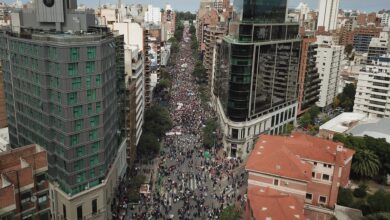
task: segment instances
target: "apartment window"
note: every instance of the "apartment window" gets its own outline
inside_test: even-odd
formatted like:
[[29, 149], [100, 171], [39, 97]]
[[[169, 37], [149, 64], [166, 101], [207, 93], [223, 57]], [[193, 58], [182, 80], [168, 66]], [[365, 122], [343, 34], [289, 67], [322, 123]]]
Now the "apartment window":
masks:
[[84, 160], [82, 159], [80, 160], [79, 160], [74, 163], [74, 167], [75, 171], [78, 171], [84, 168], [85, 167]]
[[237, 139], [238, 139], [238, 129], [232, 129], [232, 138]]
[[312, 172], [312, 177], [315, 178], [315, 172]]
[[82, 172], [76, 175], [76, 181], [77, 183], [81, 183], [81, 182], [85, 181], [86, 177], [85, 179], [85, 172]]
[[91, 117], [90, 120], [90, 126], [93, 127], [97, 126], [99, 123], [99, 116], [93, 116], [95, 117]]
[[277, 186], [279, 185], [279, 180], [278, 179], [274, 179], [273, 182], [274, 185]]
[[306, 193], [306, 197], [304, 197], [308, 200], [312, 200], [312, 194], [310, 193]]
[[100, 86], [101, 84], [101, 75], [96, 75], [96, 86]]
[[97, 213], [97, 199], [93, 199], [95, 200], [92, 200], [92, 213], [95, 214]]
[[315, 165], [313, 166], [317, 166], [317, 162], [312, 163]]
[[75, 131], [81, 131], [83, 128], [83, 120], [82, 119], [80, 120], [75, 121], [74, 128]]
[[78, 104], [77, 103], [77, 92], [71, 92], [73, 93], [69, 93], [68, 96], [68, 105]]
[[97, 153], [99, 150], [99, 142], [96, 142], [91, 145], [92, 151], [92, 153]]
[[66, 207], [63, 203], [62, 209], [63, 207], [63, 214], [64, 220], [68, 219], [67, 218]]
[[91, 76], [86, 76], [86, 87], [87, 89], [91, 88]]
[[51, 77], [50, 80], [50, 86], [53, 88], [58, 88], [59, 86], [59, 79], [56, 77]]
[[91, 102], [90, 105], [89, 103], [87, 107], [88, 115], [91, 115], [93, 111]]
[[79, 136], [77, 133], [76, 135], [72, 135], [71, 138], [71, 146], [75, 146], [75, 145], [79, 144]]
[[96, 113], [100, 113], [101, 111], [101, 104], [102, 103], [98, 102], [96, 104]]
[[98, 155], [93, 155], [95, 156], [90, 157], [90, 167], [92, 166], [96, 166], [94, 165], [98, 164], [99, 158], [98, 160]]
[[92, 130], [94, 131], [90, 131], [89, 134], [89, 140], [92, 141], [97, 139], [97, 130]]
[[90, 179], [96, 178], [95, 177], [95, 169], [91, 169], [90, 172]]
[[77, 76], [78, 74], [78, 63], [71, 63], [69, 64], [68, 65], [68, 75], [71, 76]]
[[73, 90], [80, 89], [81, 87], [81, 83], [82, 85], [81, 81], [81, 77], [76, 77], [78, 78], [73, 78], [72, 81], [72, 88]]
[[78, 61], [79, 59], [79, 48], [70, 48], [70, 60], [73, 61]]
[[319, 203], [326, 203], [327, 198], [324, 196], [319, 196]]
[[87, 50], [87, 58], [90, 59], [95, 59], [96, 57], [96, 47], [88, 47]]
[[86, 65], [86, 73], [89, 74], [93, 74], [95, 71], [95, 62], [93, 61], [89, 61], [91, 62], [87, 62]]
[[88, 101], [92, 101], [96, 100], [96, 90], [94, 89], [92, 90], [87, 90], [87, 99]]
[[77, 157], [81, 157], [85, 155], [85, 151], [84, 146], [81, 146], [77, 148], [76, 153]]
[[329, 180], [330, 178], [330, 176], [326, 174], [323, 174], [322, 177], [323, 180]]
[[79, 118], [82, 117], [83, 113], [83, 106], [77, 106], [73, 107], [73, 115], [75, 118]]

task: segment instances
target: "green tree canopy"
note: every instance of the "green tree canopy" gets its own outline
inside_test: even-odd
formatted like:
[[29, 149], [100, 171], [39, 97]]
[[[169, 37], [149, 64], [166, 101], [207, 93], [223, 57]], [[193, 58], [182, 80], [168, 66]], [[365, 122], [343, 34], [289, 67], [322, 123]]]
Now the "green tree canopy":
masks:
[[170, 117], [168, 110], [166, 108], [159, 106], [152, 106], [145, 112], [144, 121], [144, 132], [149, 133], [151, 133], [157, 137], [157, 138], [161, 138], [168, 131], [172, 128], [173, 124]]
[[367, 202], [370, 208], [371, 213], [382, 212], [390, 212], [390, 194], [387, 194], [383, 191], [385, 190], [379, 189], [374, 195], [370, 195], [367, 199]]
[[223, 209], [222, 213], [221, 214], [221, 220], [238, 220], [242, 219], [242, 212], [239, 208], [232, 205]]
[[137, 147], [137, 150], [139, 154], [140, 155], [149, 157], [148, 156], [156, 155], [159, 152], [160, 148], [160, 144], [158, 141], [158, 139], [153, 133], [149, 132], [145, 132], [141, 135], [139, 143]]
[[357, 150], [353, 158], [353, 161], [351, 169], [358, 177], [362, 178], [373, 177], [377, 175], [379, 171], [380, 166], [380, 162], [378, 157], [376, 154], [369, 150], [365, 149], [361, 149]]

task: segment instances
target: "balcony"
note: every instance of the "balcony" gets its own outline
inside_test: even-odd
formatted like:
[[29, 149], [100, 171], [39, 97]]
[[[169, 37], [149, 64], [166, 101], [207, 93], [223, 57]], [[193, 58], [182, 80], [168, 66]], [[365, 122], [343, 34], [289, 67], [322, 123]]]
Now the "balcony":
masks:
[[233, 138], [232, 136], [228, 135], [226, 136], [225, 136], [227, 141], [233, 143], [235, 143], [240, 144], [245, 143], [245, 139], [241, 139]]

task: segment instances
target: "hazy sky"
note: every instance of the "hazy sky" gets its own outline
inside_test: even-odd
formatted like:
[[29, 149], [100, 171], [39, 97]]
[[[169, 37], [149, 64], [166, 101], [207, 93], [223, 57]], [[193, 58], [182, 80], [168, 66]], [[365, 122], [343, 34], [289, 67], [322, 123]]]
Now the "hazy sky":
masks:
[[[390, 0], [341, 0], [340, 7], [344, 9], [356, 9], [369, 12], [373, 11], [377, 11], [383, 9], [390, 9]], [[169, 2], [175, 10], [188, 11], [196, 11], [199, 6], [199, 0], [122, 0], [123, 3], [137, 3], [148, 4], [150, 3], [157, 6], [162, 7]], [[318, 2], [320, 0], [289, 0], [289, 7], [295, 7], [302, 1], [309, 4], [310, 8], [317, 8]], [[78, 4], [85, 4], [88, 6], [94, 7], [99, 4], [99, 0], [78, 0]], [[118, 0], [100, 0], [101, 4], [110, 3], [116, 3]], [[14, 0], [5, 0], [6, 3], [14, 2]], [[26, 0], [21, 1], [26, 2]]]

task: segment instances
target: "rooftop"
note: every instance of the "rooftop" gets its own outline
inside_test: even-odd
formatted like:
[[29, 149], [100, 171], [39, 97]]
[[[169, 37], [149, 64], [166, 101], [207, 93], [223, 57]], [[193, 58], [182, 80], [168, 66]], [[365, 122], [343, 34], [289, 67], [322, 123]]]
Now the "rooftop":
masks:
[[0, 153], [6, 151], [7, 151], [8, 147], [10, 143], [9, 138], [8, 128], [7, 127], [5, 128], [1, 128], [0, 131]]
[[[351, 158], [355, 151], [342, 147], [343, 144], [300, 133], [294, 133], [290, 136], [281, 136], [261, 135], [255, 145], [254, 149], [250, 155], [246, 165], [246, 169], [256, 172], [276, 175], [299, 180], [302, 181], [310, 181], [311, 179], [312, 164], [307, 161], [316, 161], [329, 164], [336, 164], [336, 154], [339, 150], [342, 154], [342, 160], [343, 162]], [[343, 167], [344, 163], [339, 165]]]
[[307, 218], [304, 215], [304, 207], [303, 202], [299, 202], [295, 197], [285, 194], [279, 192], [270, 188], [257, 187], [253, 187], [248, 190], [248, 198], [251, 210], [252, 210], [254, 219], [262, 219], [283, 220], [287, 219], [292, 220], [302, 220]]
[[348, 133], [350, 133], [354, 136], [366, 136], [364, 135], [370, 136], [376, 138], [385, 138], [388, 143], [390, 143], [390, 118], [385, 118], [381, 119], [372, 119], [366, 123], [358, 125], [349, 131]]
[[325, 123], [326, 124], [321, 125], [319, 129], [322, 130], [322, 129], [339, 133], [343, 133], [349, 130], [350, 129], [360, 121], [361, 121], [367, 118], [366, 114], [362, 113], [345, 112], [341, 114]]

